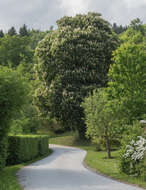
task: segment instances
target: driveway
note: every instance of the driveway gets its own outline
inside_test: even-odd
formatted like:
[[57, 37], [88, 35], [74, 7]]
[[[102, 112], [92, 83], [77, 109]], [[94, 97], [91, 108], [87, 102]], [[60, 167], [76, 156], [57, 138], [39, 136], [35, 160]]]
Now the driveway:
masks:
[[82, 163], [86, 155], [86, 151], [76, 148], [67, 147], [55, 145], [50, 146], [53, 150], [52, 155], [40, 161], [38, 161], [30, 165], [23, 168], [17, 173], [20, 184], [24, 187], [24, 190], [143, 190], [137, 187], [121, 183], [102, 176], [90, 171], [84, 167]]

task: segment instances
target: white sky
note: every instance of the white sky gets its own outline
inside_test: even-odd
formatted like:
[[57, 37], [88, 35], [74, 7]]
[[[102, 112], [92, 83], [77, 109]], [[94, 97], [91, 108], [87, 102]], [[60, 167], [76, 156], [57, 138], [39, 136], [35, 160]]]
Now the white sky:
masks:
[[130, 23], [130, 21], [138, 17], [146, 24], [146, 0], [24, 0], [0, 0], [0, 29], [7, 31], [11, 26], [15, 26], [17, 29], [25, 23], [29, 28], [34, 28], [43, 30], [48, 29], [51, 25], [55, 25], [56, 21], [57, 20], [65, 15], [72, 16], [78, 13], [86, 13], [90, 11], [101, 13], [103, 17], [111, 23], [115, 22], [119, 24], [125, 25]]

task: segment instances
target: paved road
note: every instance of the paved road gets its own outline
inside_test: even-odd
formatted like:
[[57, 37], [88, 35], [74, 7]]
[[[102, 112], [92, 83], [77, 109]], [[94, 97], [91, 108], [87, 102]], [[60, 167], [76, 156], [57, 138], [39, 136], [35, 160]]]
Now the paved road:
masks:
[[38, 161], [30, 165], [23, 168], [17, 173], [20, 184], [24, 187], [25, 190], [141, 190], [141, 188], [136, 187], [125, 184], [106, 178], [88, 170], [84, 167], [82, 163], [86, 153], [86, 151], [75, 148], [65, 147], [61, 146], [51, 145], [54, 151], [52, 155], [40, 161]]

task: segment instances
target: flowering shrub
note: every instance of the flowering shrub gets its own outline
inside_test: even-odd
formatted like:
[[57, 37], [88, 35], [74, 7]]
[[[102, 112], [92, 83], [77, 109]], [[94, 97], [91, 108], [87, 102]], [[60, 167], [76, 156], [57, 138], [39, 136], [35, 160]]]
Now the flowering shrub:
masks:
[[129, 145], [127, 145], [123, 152], [124, 152], [121, 157], [121, 171], [129, 175], [142, 175], [144, 168], [143, 163], [144, 165], [144, 159], [146, 151], [146, 139], [140, 136], [138, 136], [136, 141], [132, 140]]

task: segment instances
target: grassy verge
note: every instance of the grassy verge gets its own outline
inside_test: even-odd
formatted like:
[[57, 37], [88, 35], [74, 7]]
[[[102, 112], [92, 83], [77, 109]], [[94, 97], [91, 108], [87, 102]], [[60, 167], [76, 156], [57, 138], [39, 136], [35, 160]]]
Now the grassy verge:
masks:
[[146, 176], [144, 180], [144, 177], [130, 177], [122, 173], [120, 173], [119, 166], [119, 151], [113, 151], [112, 154], [112, 159], [107, 159], [107, 153], [104, 151], [97, 152], [95, 148], [96, 147], [92, 145], [87, 142], [81, 142], [77, 140], [76, 139], [76, 135], [69, 134], [58, 137], [54, 137], [49, 140], [51, 144], [57, 144], [71, 146], [75, 146], [86, 150], [87, 152], [87, 154], [85, 160], [85, 164], [90, 168], [97, 172], [118, 180], [129, 183], [130, 184], [134, 184], [144, 188], [146, 188]]
[[16, 174], [18, 170], [24, 166], [32, 163], [33, 162], [40, 160], [44, 158], [52, 153], [52, 151], [53, 150], [49, 149], [47, 154], [43, 156], [33, 160], [26, 163], [21, 164], [17, 165], [11, 166], [6, 167], [3, 171], [0, 172], [0, 190], [22, 190], [21, 186], [20, 186], [16, 177]]

